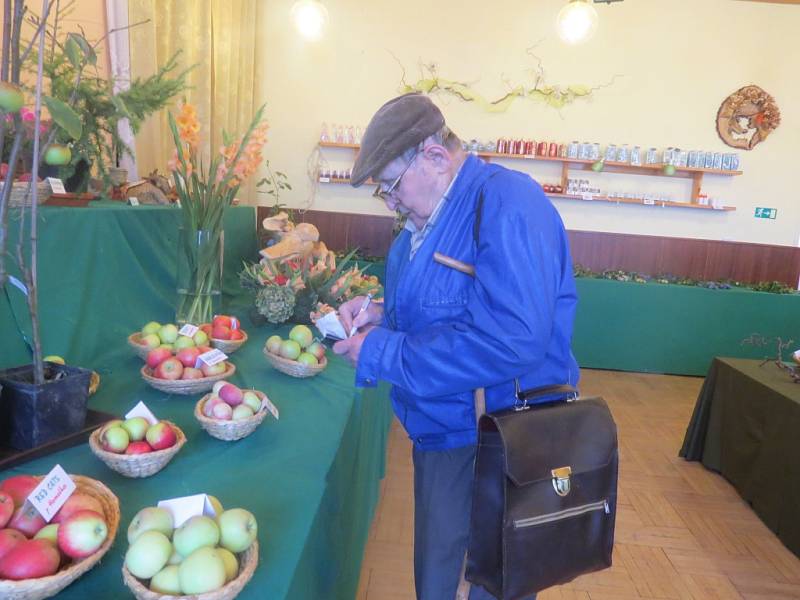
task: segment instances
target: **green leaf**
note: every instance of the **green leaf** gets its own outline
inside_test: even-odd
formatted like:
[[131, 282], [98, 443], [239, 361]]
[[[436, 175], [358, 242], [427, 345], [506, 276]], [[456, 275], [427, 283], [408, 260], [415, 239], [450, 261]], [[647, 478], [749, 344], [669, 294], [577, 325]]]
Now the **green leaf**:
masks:
[[133, 120], [133, 116], [131, 114], [122, 98], [118, 95], [111, 96], [111, 101], [114, 106], [118, 112], [126, 118]]
[[50, 114], [55, 123], [66, 131], [69, 136], [76, 140], [80, 139], [83, 131], [83, 125], [80, 117], [69, 105], [58, 99], [46, 96], [44, 100]]
[[[77, 44], [86, 60], [90, 64], [95, 65], [97, 61], [97, 56], [95, 51], [85, 38], [81, 34], [75, 33], [68, 33], [68, 44], [72, 41]], [[72, 62], [71, 57], [70, 60]]]
[[68, 37], [64, 49], [66, 55], [72, 65], [77, 69], [79, 69], [81, 65], [83, 57], [83, 52], [77, 41], [72, 37]]

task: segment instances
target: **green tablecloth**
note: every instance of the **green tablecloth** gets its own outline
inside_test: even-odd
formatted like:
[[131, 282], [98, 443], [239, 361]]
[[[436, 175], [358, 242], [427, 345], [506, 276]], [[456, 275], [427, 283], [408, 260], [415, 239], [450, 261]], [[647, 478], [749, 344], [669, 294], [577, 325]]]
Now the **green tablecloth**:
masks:
[[[163, 471], [144, 480], [128, 479], [113, 472], [92, 455], [86, 443], [1, 473], [0, 478], [19, 473], [44, 473], [57, 462], [70, 472], [101, 479], [117, 494], [121, 504], [121, 530], [116, 543], [102, 563], [63, 592], [63, 598], [108, 598], [124, 591], [120, 571], [126, 547], [125, 530], [136, 511], [161, 499], [204, 492], [217, 496], [226, 507], [245, 507], [256, 515], [259, 524], [260, 566], [240, 598], [317, 600], [321, 598], [353, 599], [357, 588], [361, 559], [383, 474], [386, 440], [391, 416], [386, 387], [364, 391], [353, 388], [353, 369], [331, 354], [328, 369], [314, 378], [298, 380], [274, 371], [260, 354], [266, 338], [276, 332], [285, 336], [289, 328], [250, 328], [243, 296], [227, 298], [251, 336], [249, 342], [232, 357], [237, 369], [233, 382], [265, 391], [282, 412], [279, 422], [269, 418], [254, 434], [238, 442], [222, 442], [209, 437], [194, 420], [192, 410], [199, 396], [169, 396], [148, 387], [138, 376], [141, 361], [132, 355], [125, 342], [126, 335], [151, 319], [170, 321], [173, 316], [175, 230], [179, 216], [174, 209], [122, 208], [43, 210], [41, 289], [46, 352], [65, 355], [69, 362], [98, 370], [102, 379], [98, 393], [90, 399], [90, 407], [121, 415], [141, 399], [160, 417], [175, 421], [187, 435], [187, 444]], [[255, 250], [254, 210], [236, 207], [226, 218], [226, 291], [236, 291], [236, 275], [242, 259], [251, 258]], [[4, 301], [0, 309], [3, 342], [0, 368], [27, 362], [25, 345], [16, 342], [15, 327]], [[21, 317], [24, 310], [14, 289], [9, 291]]]
[[705, 466], [719, 472], [728, 479], [770, 529], [796, 554], [800, 557], [800, 521], [797, 517], [797, 509], [800, 504], [800, 384], [796, 384], [772, 362], [761, 365], [762, 361], [725, 358], [718, 358], [713, 361], [697, 401], [680, 453], [686, 460], [701, 460]]

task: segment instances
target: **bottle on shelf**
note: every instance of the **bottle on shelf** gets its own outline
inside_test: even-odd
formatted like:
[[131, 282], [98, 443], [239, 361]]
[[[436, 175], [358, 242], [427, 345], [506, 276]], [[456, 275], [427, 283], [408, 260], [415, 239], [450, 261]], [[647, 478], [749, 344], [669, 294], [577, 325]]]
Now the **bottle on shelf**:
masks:
[[325, 143], [330, 141], [330, 136], [329, 136], [327, 124], [323, 121], [320, 136], [320, 142], [321, 142]]

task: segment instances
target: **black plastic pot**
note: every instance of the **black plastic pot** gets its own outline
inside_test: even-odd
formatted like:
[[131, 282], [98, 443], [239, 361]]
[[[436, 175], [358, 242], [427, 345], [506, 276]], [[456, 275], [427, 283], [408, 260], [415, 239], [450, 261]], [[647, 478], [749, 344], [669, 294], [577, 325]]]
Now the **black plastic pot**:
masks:
[[0, 440], [2, 444], [19, 450], [34, 448], [44, 443], [77, 432], [85, 426], [88, 394], [91, 370], [45, 362], [45, 383], [37, 386], [33, 382], [33, 366], [27, 365], [0, 371], [0, 382], [2, 389], [0, 396]]

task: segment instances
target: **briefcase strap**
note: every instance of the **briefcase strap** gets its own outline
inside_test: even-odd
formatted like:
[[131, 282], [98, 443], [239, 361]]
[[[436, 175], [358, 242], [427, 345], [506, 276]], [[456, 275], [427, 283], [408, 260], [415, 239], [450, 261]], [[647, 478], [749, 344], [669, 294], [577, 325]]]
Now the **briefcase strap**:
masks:
[[481, 416], [486, 413], [485, 388], [478, 388], [474, 390], [474, 400], [476, 423], [479, 421]]

